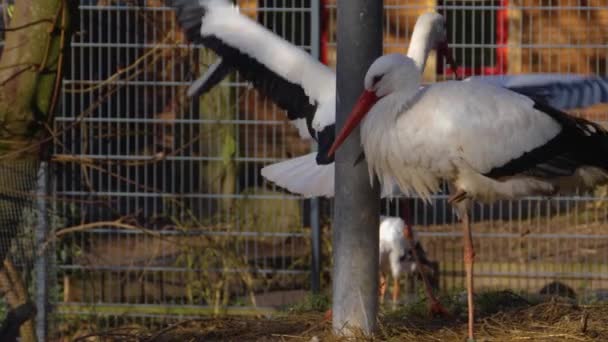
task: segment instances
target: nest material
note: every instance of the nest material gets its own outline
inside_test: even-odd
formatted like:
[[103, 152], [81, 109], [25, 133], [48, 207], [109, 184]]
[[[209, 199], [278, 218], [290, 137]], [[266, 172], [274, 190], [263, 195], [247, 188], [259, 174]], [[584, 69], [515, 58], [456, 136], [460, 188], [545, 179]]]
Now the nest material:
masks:
[[[210, 318], [178, 322], [156, 331], [149, 331], [138, 329], [108, 331], [75, 340], [86, 341], [106, 337], [121, 335], [122, 341], [271, 341], [346, 341], [347, 339], [333, 336], [330, 322], [324, 321], [322, 313], [293, 313], [278, 317], [266, 318], [238, 317]], [[608, 304], [582, 306], [553, 300], [549, 302], [512, 309], [506, 309], [490, 315], [480, 317], [476, 324], [476, 341], [608, 341]], [[464, 341], [466, 334], [466, 321], [460, 317], [451, 320], [431, 319], [424, 317], [406, 317], [398, 313], [383, 316], [379, 320], [379, 329], [375, 340], [414, 341]], [[370, 340], [361, 335], [356, 336], [355, 340]]]

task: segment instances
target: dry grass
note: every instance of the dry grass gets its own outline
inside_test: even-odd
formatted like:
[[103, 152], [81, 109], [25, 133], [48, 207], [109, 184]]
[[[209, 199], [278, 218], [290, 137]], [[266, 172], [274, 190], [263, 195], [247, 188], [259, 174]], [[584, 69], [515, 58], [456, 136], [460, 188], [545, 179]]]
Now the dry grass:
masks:
[[[479, 312], [476, 325], [478, 342], [486, 341], [608, 341], [608, 303], [591, 305], [577, 305], [563, 300], [555, 299], [535, 304], [509, 291], [480, 294], [477, 300]], [[207, 318], [179, 322], [156, 331], [149, 331], [139, 328], [122, 328], [78, 338], [75, 341], [114, 341], [117, 337], [121, 341], [147, 341], [151, 342], [186, 341], [344, 341], [348, 339], [332, 336], [330, 322], [323, 320], [323, 312], [303, 312], [296, 310], [276, 317], [231, 317]], [[378, 333], [374, 339], [357, 336], [356, 340], [406, 341], [464, 341], [466, 333], [466, 323], [464, 319], [464, 307], [455, 300], [447, 305], [454, 316], [450, 319], [429, 318], [423, 313], [424, 303], [420, 303], [380, 315]]]

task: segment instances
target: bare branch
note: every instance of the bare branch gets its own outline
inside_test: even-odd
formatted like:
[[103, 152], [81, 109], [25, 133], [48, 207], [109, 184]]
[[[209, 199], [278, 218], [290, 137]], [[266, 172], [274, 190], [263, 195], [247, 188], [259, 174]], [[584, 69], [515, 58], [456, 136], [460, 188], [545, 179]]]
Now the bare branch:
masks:
[[134, 230], [146, 233], [147, 234], [155, 236], [161, 236], [158, 232], [148, 229], [125, 223], [121, 219], [113, 221], [102, 221], [89, 223], [66, 228], [61, 229], [56, 231], [54, 235], [55, 238], [58, 238], [64, 235], [79, 232], [86, 231], [92, 229], [103, 227], [109, 227], [107, 226], [129, 230]]
[[38, 20], [19, 26], [8, 28], [6, 28], [0, 29], [0, 32], [9, 32], [21, 30], [27, 28], [44, 23], [51, 23], [55, 22], [52, 19], [48, 18], [46, 19], [42, 19]]
[[17, 71], [11, 75], [6, 79], [4, 81], [0, 82], [0, 86], [4, 86], [5, 85], [12, 80], [16, 78], [23, 73], [29, 70], [33, 69], [33, 65], [32, 65], [25, 67]]

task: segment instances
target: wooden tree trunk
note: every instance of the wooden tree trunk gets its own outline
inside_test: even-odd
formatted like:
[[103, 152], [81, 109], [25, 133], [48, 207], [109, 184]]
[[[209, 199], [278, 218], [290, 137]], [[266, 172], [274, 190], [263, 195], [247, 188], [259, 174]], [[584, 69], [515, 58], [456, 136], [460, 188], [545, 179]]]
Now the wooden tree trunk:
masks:
[[[77, 3], [70, 0], [20, 0], [15, 2], [13, 14], [5, 34], [5, 43], [0, 62], [0, 260], [4, 260], [17, 233], [23, 209], [32, 203], [32, 198], [29, 194], [35, 185], [39, 160], [49, 133], [46, 127], [51, 127], [52, 113], [58, 96], [64, 45], [69, 41], [68, 29], [70, 8]], [[21, 334], [24, 340], [35, 340], [32, 322], [21, 326]], [[19, 298], [20, 303], [27, 301], [27, 298]], [[26, 295], [21, 285], [21, 297]], [[17, 304], [14, 300], [9, 300], [13, 307]], [[0, 340], [5, 340], [6, 336], [0, 336]], [[13, 280], [13, 290], [17, 289]], [[6, 275], [6, 268], [2, 274]]]
[[51, 104], [55, 87], [56, 76], [60, 67], [61, 45], [67, 41], [64, 28], [68, 23], [68, 0], [63, 5], [61, 0], [21, 0], [16, 2], [13, 17], [5, 37], [5, 45], [0, 61], [0, 149], [3, 159], [37, 159], [38, 148], [34, 147], [23, 149], [26, 145], [36, 144], [44, 132], [42, 128], [44, 123], [49, 123]]

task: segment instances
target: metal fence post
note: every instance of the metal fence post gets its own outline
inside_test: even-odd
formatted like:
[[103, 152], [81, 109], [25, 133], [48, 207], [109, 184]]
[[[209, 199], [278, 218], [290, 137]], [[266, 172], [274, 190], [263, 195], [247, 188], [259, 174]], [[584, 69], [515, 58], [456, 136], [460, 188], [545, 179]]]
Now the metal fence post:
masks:
[[[358, 128], [336, 153], [335, 206], [333, 233], [333, 329], [338, 334], [351, 334], [354, 328], [368, 335], [373, 333], [376, 328], [376, 316], [378, 308], [378, 265], [379, 233], [378, 226], [380, 201], [378, 185], [371, 187], [366, 162], [354, 164], [361, 151], [359, 132]], [[368, 67], [382, 52], [382, 21], [383, 1], [353, 0], [338, 0], [337, 59], [337, 96], [336, 129], [341, 128], [354, 104], [363, 89], [363, 79]]]
[[48, 257], [49, 253], [43, 249], [47, 236], [49, 226], [48, 223], [48, 204], [47, 200], [49, 193], [49, 186], [48, 163], [42, 160], [38, 171], [36, 195], [36, 203], [38, 215], [38, 219], [35, 231], [35, 244], [37, 253], [35, 259], [35, 277], [36, 281], [35, 294], [35, 299], [37, 311], [35, 325], [36, 335], [39, 341], [46, 341], [47, 331], [48, 297]]
[[314, 198], [310, 200], [310, 214], [311, 236], [311, 290], [314, 295], [320, 293], [321, 263], [321, 229], [319, 219], [319, 198]]
[[[321, 255], [321, 234], [319, 204], [319, 198], [314, 198], [310, 200], [310, 215], [311, 237], [311, 290], [313, 294], [318, 294], [320, 291]], [[320, 0], [311, 0], [311, 52], [314, 57], [318, 59], [320, 56], [320, 28], [321, 24], [320, 17], [321, 13]], [[313, 147], [313, 150], [316, 150], [316, 143]]]

